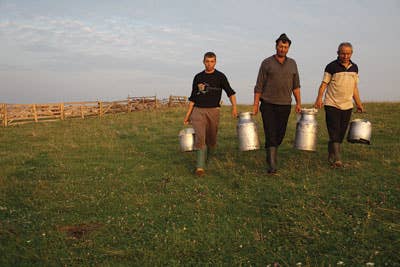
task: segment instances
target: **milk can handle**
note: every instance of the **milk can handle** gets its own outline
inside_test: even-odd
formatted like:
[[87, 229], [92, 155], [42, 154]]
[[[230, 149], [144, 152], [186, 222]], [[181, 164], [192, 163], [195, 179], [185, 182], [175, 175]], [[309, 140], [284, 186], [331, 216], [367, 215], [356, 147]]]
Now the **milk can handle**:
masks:
[[360, 112], [356, 110], [354, 113], [357, 117], [355, 118], [360, 119], [365, 121], [369, 121], [369, 119], [363, 114], [368, 114], [366, 111], [362, 112]]
[[[250, 114], [250, 116], [254, 116], [253, 112], [249, 112]], [[236, 118], [240, 118], [240, 117], [239, 113], [236, 117]]]
[[366, 111], [362, 112], [361, 112], [357, 110], [353, 113], [359, 115], [360, 115], [360, 117], [364, 118], [363, 114], [364, 116], [364, 114], [368, 114]]
[[[237, 119], [240, 118], [240, 115], [237, 115], [236, 117]], [[253, 116], [253, 114], [250, 115]]]

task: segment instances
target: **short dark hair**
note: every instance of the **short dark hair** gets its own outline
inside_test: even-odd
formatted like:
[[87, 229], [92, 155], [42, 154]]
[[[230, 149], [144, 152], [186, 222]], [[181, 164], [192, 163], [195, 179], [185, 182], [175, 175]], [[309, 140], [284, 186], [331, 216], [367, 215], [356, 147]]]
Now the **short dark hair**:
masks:
[[203, 61], [207, 58], [216, 58], [216, 54], [213, 52], [206, 52], [204, 55]]
[[339, 44], [338, 49], [338, 53], [339, 53], [341, 48], [344, 47], [350, 47], [353, 51], [353, 47], [351, 43], [349, 42], [343, 42]]
[[280, 38], [276, 39], [276, 44], [277, 46], [280, 40], [283, 43], [289, 43], [289, 47], [291, 45], [291, 41], [287, 36], [285, 33], [283, 33], [278, 37]]

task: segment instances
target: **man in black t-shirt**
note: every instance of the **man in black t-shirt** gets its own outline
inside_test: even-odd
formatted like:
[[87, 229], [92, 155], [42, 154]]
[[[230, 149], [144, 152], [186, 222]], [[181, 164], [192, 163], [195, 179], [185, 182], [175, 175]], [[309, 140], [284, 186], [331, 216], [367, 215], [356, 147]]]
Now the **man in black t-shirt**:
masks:
[[207, 52], [204, 56], [203, 62], [205, 69], [194, 77], [188, 110], [184, 119], [184, 124], [186, 125], [191, 122], [195, 131], [195, 142], [194, 147], [197, 154], [197, 161], [195, 173], [199, 176], [203, 175], [205, 172], [205, 164], [208, 150], [215, 148], [217, 141], [217, 135], [219, 120], [219, 113], [222, 91], [223, 89], [229, 98], [232, 105], [232, 116], [236, 118], [237, 116], [237, 112], [235, 92], [231, 87], [225, 75], [221, 72], [215, 69], [216, 61], [216, 55], [212, 52]]

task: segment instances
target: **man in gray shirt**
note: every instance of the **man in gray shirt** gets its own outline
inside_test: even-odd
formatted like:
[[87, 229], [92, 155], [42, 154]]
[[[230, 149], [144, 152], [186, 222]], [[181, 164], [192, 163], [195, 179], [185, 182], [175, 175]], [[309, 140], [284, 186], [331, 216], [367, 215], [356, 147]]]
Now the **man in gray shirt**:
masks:
[[260, 109], [263, 121], [265, 137], [265, 146], [267, 154], [268, 173], [273, 174], [277, 173], [277, 150], [285, 135], [288, 120], [291, 109], [292, 93], [296, 101], [296, 105], [295, 109], [298, 114], [301, 110], [300, 84], [296, 61], [286, 56], [292, 41], [283, 33], [276, 41], [276, 54], [265, 59], [262, 63], [260, 67], [254, 92], [253, 115], [258, 114], [259, 104], [261, 101]]

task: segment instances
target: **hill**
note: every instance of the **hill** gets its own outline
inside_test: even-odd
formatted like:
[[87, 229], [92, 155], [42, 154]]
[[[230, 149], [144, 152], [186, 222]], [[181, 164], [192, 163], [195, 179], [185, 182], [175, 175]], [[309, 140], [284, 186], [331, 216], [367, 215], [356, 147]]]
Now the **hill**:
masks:
[[[192, 174], [195, 161], [195, 154], [179, 152], [178, 135], [186, 109], [175, 108], [110, 115], [100, 118], [69, 120], [38, 124], [30, 124], [0, 129], [0, 266], [41, 265], [127, 265], [240, 265], [273, 266], [275, 262], [283, 266], [293, 266], [301, 262], [303, 266], [329, 266], [342, 262], [347, 266], [360, 266], [372, 261], [377, 266], [400, 266], [400, 143], [399, 103], [366, 103], [367, 114], [353, 114], [353, 118], [359, 117], [368, 118], [373, 126], [371, 145], [343, 143], [343, 157], [348, 166], [343, 169], [330, 169], [326, 159], [327, 134], [322, 110], [318, 115], [319, 127], [318, 151], [314, 153], [298, 151], [293, 148], [296, 116], [292, 110], [287, 133], [279, 152], [279, 176], [266, 175], [265, 150], [239, 152], [236, 134], [236, 120], [231, 118], [228, 107], [222, 107], [218, 149], [210, 161], [205, 178], [197, 178]], [[262, 124], [258, 115], [260, 138], [263, 142]], [[250, 106], [239, 106], [240, 111], [250, 111]]]

